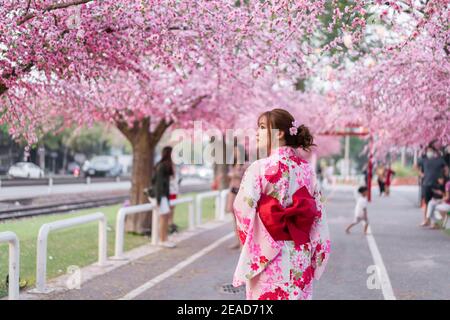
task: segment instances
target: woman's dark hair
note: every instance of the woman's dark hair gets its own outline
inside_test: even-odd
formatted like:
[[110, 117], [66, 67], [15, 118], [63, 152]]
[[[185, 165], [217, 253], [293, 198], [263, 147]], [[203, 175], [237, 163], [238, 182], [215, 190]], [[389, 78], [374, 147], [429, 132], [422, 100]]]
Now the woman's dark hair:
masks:
[[362, 194], [368, 190], [369, 189], [365, 186], [362, 186], [358, 188], [358, 193]]
[[272, 149], [271, 148], [271, 133], [272, 129], [277, 129], [283, 132], [285, 137], [286, 145], [296, 148], [301, 148], [306, 151], [310, 151], [311, 147], [315, 146], [313, 137], [308, 128], [303, 124], [297, 127], [297, 135], [290, 135], [290, 128], [292, 127], [292, 123], [295, 119], [289, 112], [283, 109], [277, 108], [263, 113], [258, 117], [258, 123], [261, 118], [264, 117], [266, 118], [268, 125], [268, 150]]
[[172, 163], [171, 153], [172, 151], [172, 147], [170, 146], [165, 146], [162, 150], [162, 154], [160, 162], [167, 162]]
[[162, 149], [161, 158], [157, 165], [160, 164], [166, 165], [169, 171], [170, 171], [170, 175], [173, 175], [173, 165], [171, 153], [172, 153], [172, 147], [170, 146], [166, 146]]

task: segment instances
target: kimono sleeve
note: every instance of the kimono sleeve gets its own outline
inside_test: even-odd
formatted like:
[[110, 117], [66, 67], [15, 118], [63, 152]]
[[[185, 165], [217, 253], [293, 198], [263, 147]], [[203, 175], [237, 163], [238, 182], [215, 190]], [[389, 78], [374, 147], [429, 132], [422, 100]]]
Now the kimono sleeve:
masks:
[[314, 269], [314, 278], [318, 280], [321, 276], [325, 268], [329, 258], [330, 250], [330, 238], [325, 209], [323, 205], [322, 196], [320, 191], [318, 187], [315, 182], [315, 179], [313, 179], [314, 183], [314, 189], [313, 195], [316, 201], [316, 205], [320, 213], [317, 216], [314, 222], [312, 227], [310, 236], [312, 249], [311, 262]]
[[233, 286], [237, 287], [253, 278], [264, 270], [270, 262], [280, 253], [282, 245], [278, 244], [269, 234], [259, 216], [258, 211], [258, 202], [264, 190], [264, 178], [261, 163], [257, 160], [248, 167], [243, 176], [240, 187], [233, 204], [233, 210], [236, 217], [236, 224], [240, 240], [243, 245], [237, 266], [233, 278]]
[[233, 211], [236, 217], [236, 223], [240, 241], [244, 244], [248, 234], [250, 226], [251, 226], [256, 214], [257, 203], [261, 195], [262, 189], [261, 181], [258, 162], [253, 162], [246, 170], [241, 181], [240, 187], [233, 204]]

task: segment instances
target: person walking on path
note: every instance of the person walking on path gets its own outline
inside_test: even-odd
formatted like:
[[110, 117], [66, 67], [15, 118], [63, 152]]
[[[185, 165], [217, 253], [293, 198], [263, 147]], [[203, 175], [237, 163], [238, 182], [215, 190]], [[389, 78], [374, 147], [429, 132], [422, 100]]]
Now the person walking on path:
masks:
[[429, 201], [432, 199], [432, 188], [437, 182], [438, 177], [444, 174], [447, 169], [444, 159], [440, 157], [436, 149], [431, 145], [429, 145], [426, 150], [426, 157], [421, 159], [417, 166], [421, 169], [419, 175], [421, 176], [422, 186], [422, 196], [424, 201], [423, 208], [423, 221], [420, 226], [424, 227], [428, 226], [427, 215], [427, 209]]
[[365, 186], [361, 186], [363, 187], [358, 188], [358, 194], [356, 198], [355, 214], [353, 223], [350, 224], [346, 229], [346, 233], [349, 234], [352, 227], [356, 225], [363, 220], [364, 224], [364, 232], [367, 236], [367, 233], [369, 225], [367, 208], [368, 202], [367, 198], [368, 194], [368, 188]]
[[384, 165], [382, 164], [380, 164], [377, 168], [376, 173], [377, 171], [377, 179], [379, 187], [379, 193], [380, 197], [385, 193], [386, 179], [386, 170]]
[[390, 195], [390, 188], [393, 178], [394, 174], [395, 176], [395, 171], [393, 171], [390, 163], [389, 163], [386, 170], [386, 174], [385, 189], [385, 195], [388, 196]]
[[328, 227], [315, 176], [314, 168], [305, 160], [301, 158], [298, 148], [309, 150], [313, 145], [313, 138], [308, 128], [298, 123], [288, 111], [281, 109], [274, 109], [259, 115], [258, 128], [256, 135], [258, 149], [270, 156], [255, 160], [244, 173], [241, 185], [233, 205], [239, 236], [243, 246], [233, 278], [233, 286], [246, 285], [246, 299], [251, 300], [295, 300], [312, 299], [313, 280], [320, 278], [328, 261], [330, 250], [330, 243]]
[[[245, 171], [249, 165], [245, 163], [246, 153], [242, 150], [242, 146], [236, 145], [234, 148], [234, 162], [228, 174], [229, 180], [229, 192], [227, 198], [226, 212], [233, 212], [233, 204], [240, 187], [242, 178]], [[236, 243], [233, 244], [228, 248], [233, 249], [237, 249], [241, 247], [241, 242], [240, 244], [236, 223], [236, 218], [233, 213], [234, 224], [236, 235]]]

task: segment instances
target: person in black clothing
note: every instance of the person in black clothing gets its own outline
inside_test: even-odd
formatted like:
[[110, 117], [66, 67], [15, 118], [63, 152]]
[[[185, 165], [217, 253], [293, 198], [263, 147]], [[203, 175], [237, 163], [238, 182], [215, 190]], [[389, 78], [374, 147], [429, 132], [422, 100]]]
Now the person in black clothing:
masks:
[[429, 145], [426, 150], [426, 157], [419, 160], [418, 166], [420, 169], [420, 173], [422, 184], [422, 195], [424, 202], [424, 219], [421, 225], [422, 227], [428, 226], [427, 217], [427, 207], [429, 202], [432, 198], [433, 194], [432, 188], [437, 182], [438, 177], [442, 176], [446, 171], [447, 166], [443, 158], [439, 154], [434, 146]]
[[152, 181], [152, 187], [154, 191], [154, 197], [156, 200], [159, 207], [160, 220], [160, 229], [159, 233], [160, 239], [160, 245], [164, 247], [172, 248], [176, 245], [168, 240], [169, 217], [170, 209], [169, 205], [170, 183], [170, 177], [174, 175], [172, 158], [171, 159], [172, 147], [167, 146], [162, 149], [162, 156], [159, 162], [155, 166]]
[[438, 229], [438, 227], [435, 222], [434, 213], [436, 206], [441, 203], [443, 198], [445, 194], [445, 187], [446, 181], [444, 176], [440, 176], [437, 180], [437, 181], [431, 188], [431, 193], [432, 197], [430, 201], [428, 202], [427, 207], [426, 226], [430, 226], [430, 221], [433, 221], [432, 229]]
[[364, 177], [364, 185], [369, 188], [369, 178], [372, 179], [373, 177], [373, 173], [372, 171], [370, 176], [369, 173], [369, 164], [367, 163], [365, 163], [362, 168], [362, 171], [361, 171]]

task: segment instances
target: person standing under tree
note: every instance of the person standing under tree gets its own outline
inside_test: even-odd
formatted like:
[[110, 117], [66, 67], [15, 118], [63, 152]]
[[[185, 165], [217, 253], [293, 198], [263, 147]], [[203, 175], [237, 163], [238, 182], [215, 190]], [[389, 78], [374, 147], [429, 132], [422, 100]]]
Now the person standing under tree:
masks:
[[328, 260], [330, 251], [330, 243], [328, 227], [313, 167], [305, 160], [301, 158], [298, 148], [309, 150], [314, 144], [312, 135], [307, 127], [298, 123], [288, 111], [281, 109], [273, 109], [260, 115], [257, 122], [258, 128], [256, 137], [259, 154], [266, 154], [270, 156], [256, 160], [250, 165], [244, 174], [241, 185], [233, 205], [239, 236], [243, 246], [233, 278], [233, 286], [237, 287], [246, 284], [246, 299], [251, 300], [301, 300], [312, 299], [313, 280], [319, 279], [324, 270]]
[[[174, 164], [172, 169], [174, 174], [170, 176], [169, 195], [169, 202], [176, 199], [179, 193], [179, 187], [181, 179], [178, 172], [177, 168]], [[170, 205], [169, 222], [168, 220], [169, 228], [169, 233], [173, 233], [178, 232], [178, 226], [174, 223], [174, 219], [175, 205]]]
[[162, 149], [162, 155], [160, 161], [154, 166], [154, 174], [152, 180], [152, 185], [154, 192], [154, 196], [159, 207], [159, 219], [160, 223], [159, 227], [160, 245], [167, 248], [174, 248], [176, 245], [168, 240], [168, 233], [170, 209], [169, 205], [170, 189], [170, 177], [174, 174], [172, 158], [171, 157], [172, 147], [167, 146]]

